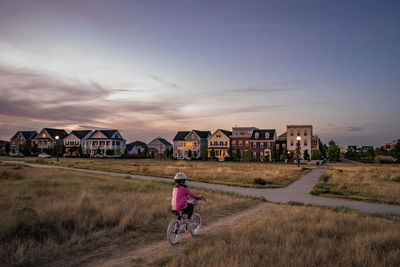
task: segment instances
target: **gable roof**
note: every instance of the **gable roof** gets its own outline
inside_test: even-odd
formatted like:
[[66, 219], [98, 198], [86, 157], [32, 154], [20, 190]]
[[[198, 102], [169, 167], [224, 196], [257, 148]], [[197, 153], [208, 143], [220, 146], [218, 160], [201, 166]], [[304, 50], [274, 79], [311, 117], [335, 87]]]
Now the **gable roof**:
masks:
[[143, 142], [139, 141], [135, 141], [135, 142], [130, 143], [126, 145], [127, 150], [130, 150], [135, 146], [148, 147], [146, 146], [148, 145]]
[[44, 131], [45, 129], [54, 140], [57, 135], [58, 137], [59, 135], [60, 139], [64, 139], [68, 134], [64, 129], [62, 129], [46, 128], [44, 128]]
[[160, 140], [159, 141], [165, 145], [171, 146], [173, 145], [166, 140], [167, 139], [161, 138], [160, 137], [156, 139]]
[[193, 132], [195, 132], [200, 138], [204, 139], [209, 138], [207, 137], [212, 134], [211, 133], [210, 131], [205, 131], [193, 130]]
[[16, 139], [20, 132], [22, 134], [26, 141], [28, 141], [32, 139], [33, 138], [35, 138], [38, 133], [35, 131], [18, 131], [11, 139], [11, 140]]
[[[253, 131], [252, 135], [250, 139], [253, 140], [273, 140], [276, 134], [276, 131], [273, 129], [266, 129], [262, 130], [253, 130]], [[266, 133], [269, 133], [269, 137], [267, 139], [266, 137]], [[257, 138], [255, 138], [256, 133], [258, 133], [259, 137]]]
[[230, 131], [219, 129], [217, 131], [219, 130], [227, 136], [228, 136], [228, 137], [232, 135], [232, 132]]
[[178, 131], [178, 132], [174, 138], [173, 141], [185, 141], [185, 137], [191, 132], [189, 131]]
[[97, 130], [92, 133], [88, 139], [93, 139], [91, 138], [97, 139], [99, 138], [94, 138], [95, 135], [99, 132], [100, 132], [109, 139], [124, 140], [121, 138], [122, 139], [116, 138], [112, 138], [113, 135], [117, 132], [119, 131], [115, 129], [113, 130]]
[[82, 139], [86, 136], [87, 136], [87, 134], [92, 130], [76, 130], [78, 131], [73, 131], [69, 134], [72, 134], [76, 136], [77, 138]]

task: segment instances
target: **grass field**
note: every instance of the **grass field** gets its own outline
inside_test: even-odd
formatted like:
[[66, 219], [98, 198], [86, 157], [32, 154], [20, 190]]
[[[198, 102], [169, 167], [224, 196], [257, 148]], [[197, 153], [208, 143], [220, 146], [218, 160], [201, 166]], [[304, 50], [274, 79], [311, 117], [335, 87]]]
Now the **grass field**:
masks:
[[400, 266], [400, 217], [380, 218], [353, 212], [334, 211], [322, 208], [283, 205], [278, 208], [254, 218], [250, 218], [248, 222], [240, 224], [229, 230], [213, 235], [202, 235], [194, 241], [176, 247], [176, 252], [172, 254], [161, 256], [151, 263], [155, 266], [284, 266]]
[[331, 164], [326, 169], [311, 193], [315, 195], [344, 198], [374, 202], [400, 205], [400, 165], [391, 165], [365, 164], [361, 165], [341, 164]]
[[[219, 184], [250, 187], [272, 188], [285, 187], [298, 179], [310, 171], [313, 167], [308, 166], [299, 168], [293, 164], [239, 163], [232, 162], [192, 161], [160, 160], [138, 160], [104, 159], [84, 159], [62, 158], [59, 163], [55, 159], [25, 158], [21, 160], [33, 163], [49, 164], [69, 167], [100, 170], [143, 175], [173, 178], [177, 172], [183, 172], [187, 174], [190, 180]], [[254, 183], [256, 178], [260, 178], [261, 183]], [[14, 158], [0, 158], [5, 160], [9, 160]]]
[[[84, 256], [94, 250], [99, 250], [103, 253], [116, 248], [163, 239], [168, 222], [174, 217], [169, 211], [171, 201], [166, 199], [171, 196], [172, 187], [169, 183], [143, 181], [84, 173], [73, 171], [50, 169], [34, 168], [13, 164], [0, 163], [0, 254], [1, 264], [6, 266], [13, 265], [77, 265]], [[259, 203], [259, 199], [248, 198], [196, 189], [191, 190], [195, 192], [206, 195], [208, 199], [207, 204], [203, 205], [201, 212], [205, 224], [212, 218], [216, 218], [236, 212]]]

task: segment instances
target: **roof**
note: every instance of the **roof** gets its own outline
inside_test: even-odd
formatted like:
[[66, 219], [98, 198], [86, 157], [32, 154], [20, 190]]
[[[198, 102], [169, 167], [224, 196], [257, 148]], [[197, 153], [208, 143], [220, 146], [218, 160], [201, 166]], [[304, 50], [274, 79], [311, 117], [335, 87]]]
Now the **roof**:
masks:
[[64, 129], [58, 129], [48, 128], [44, 128], [44, 131], [45, 129], [54, 140], [56, 136], [59, 136], [60, 139], [64, 139], [68, 134]]
[[[97, 130], [92, 133], [89, 138], [90, 139], [92, 139], [94, 135], [98, 133], [99, 132], [100, 132], [109, 139], [124, 140], [121, 138], [122, 139], [116, 138], [112, 138], [112, 136], [119, 130], [114, 129], [112, 130]], [[97, 139], [99, 138], [95, 138], [93, 139]]]
[[308, 127], [306, 128], [311, 127], [312, 129], [312, 125], [287, 125], [287, 128], [305, 128]]
[[230, 131], [219, 129], [217, 130], [219, 130], [227, 136], [228, 136], [228, 137], [232, 135], [232, 132]]
[[[266, 129], [262, 130], [253, 130], [253, 131], [252, 135], [250, 139], [253, 140], [273, 140], [276, 134], [276, 131], [273, 129]], [[257, 132], [259, 135], [259, 137], [257, 139], [255, 136]], [[268, 138], [266, 138], [266, 133], [270, 133], [269, 134]]]
[[91, 131], [89, 130], [76, 130], [78, 131], [73, 131], [69, 134], [72, 134], [76, 136], [77, 138], [82, 139]]
[[284, 133], [278, 136], [278, 139], [281, 140], [286, 140], [287, 138], [287, 132]]
[[172, 146], [172, 144], [165, 139], [160, 137], [157, 137], [159, 138], [155, 138], [157, 139], [162, 143], [165, 145]]
[[191, 132], [189, 131], [178, 131], [178, 132], [174, 138], [173, 141], [185, 141], [185, 137]]
[[35, 131], [18, 131], [11, 139], [11, 140], [16, 139], [20, 132], [24, 137], [26, 141], [27, 139], [27, 141], [35, 137], [38, 133]]
[[143, 142], [139, 141], [135, 141], [135, 142], [130, 143], [126, 145], [126, 147], [129, 151], [130, 150], [135, 146], [137, 146], [148, 147], [146, 146], [148, 145]]
[[193, 130], [193, 132], [195, 132], [200, 138], [204, 139], [209, 138], [207, 137], [212, 134], [211, 133], [210, 131], [205, 131]]

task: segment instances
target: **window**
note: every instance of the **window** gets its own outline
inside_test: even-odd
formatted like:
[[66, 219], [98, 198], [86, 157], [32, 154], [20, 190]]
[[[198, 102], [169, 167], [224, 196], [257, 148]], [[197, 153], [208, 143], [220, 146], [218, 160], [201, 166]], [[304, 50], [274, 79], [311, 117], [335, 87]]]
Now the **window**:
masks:
[[265, 139], [269, 139], [269, 133], [267, 131], [265, 134]]
[[293, 141], [292, 139], [290, 143], [291, 145], [292, 147], [293, 145]]
[[247, 139], [245, 142], [246, 146], [249, 146], [249, 141]]
[[212, 141], [210, 141], [210, 146], [212, 146]]
[[112, 141], [112, 146], [115, 146], [115, 141]]
[[227, 141], [225, 141], [225, 146], [227, 146]]
[[305, 129], [304, 134], [304, 136], [307, 136], [307, 131]]
[[232, 142], [233, 147], [234, 146], [236, 146], [236, 141], [234, 139]]
[[307, 146], [307, 140], [304, 140], [304, 146]]
[[259, 133], [257, 131], [255, 134], [255, 139], [258, 139], [259, 137]]
[[292, 137], [294, 133], [293, 132], [292, 130], [290, 134]]
[[242, 146], [242, 140], [239, 140], [239, 146]]
[[256, 147], [260, 147], [260, 142], [257, 142], [256, 145]]
[[264, 142], [261, 142], [260, 145], [260, 147], [264, 147]]
[[257, 157], [257, 152], [253, 152], [253, 158], [256, 159]]
[[297, 131], [297, 136], [300, 136], [300, 131]]
[[276, 149], [279, 150], [279, 144], [276, 144]]

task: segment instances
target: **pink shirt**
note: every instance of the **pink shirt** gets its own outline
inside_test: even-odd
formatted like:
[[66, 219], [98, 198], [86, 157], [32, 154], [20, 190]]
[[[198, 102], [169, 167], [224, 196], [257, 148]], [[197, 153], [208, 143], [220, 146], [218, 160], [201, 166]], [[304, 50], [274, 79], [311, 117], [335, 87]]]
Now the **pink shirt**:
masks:
[[172, 210], [176, 210], [179, 211], [185, 209], [187, 206], [187, 202], [188, 196], [189, 196], [197, 200], [203, 199], [202, 198], [202, 197], [193, 193], [188, 189], [187, 188], [182, 186], [178, 186], [173, 188], [173, 192], [171, 204], [172, 206]]

